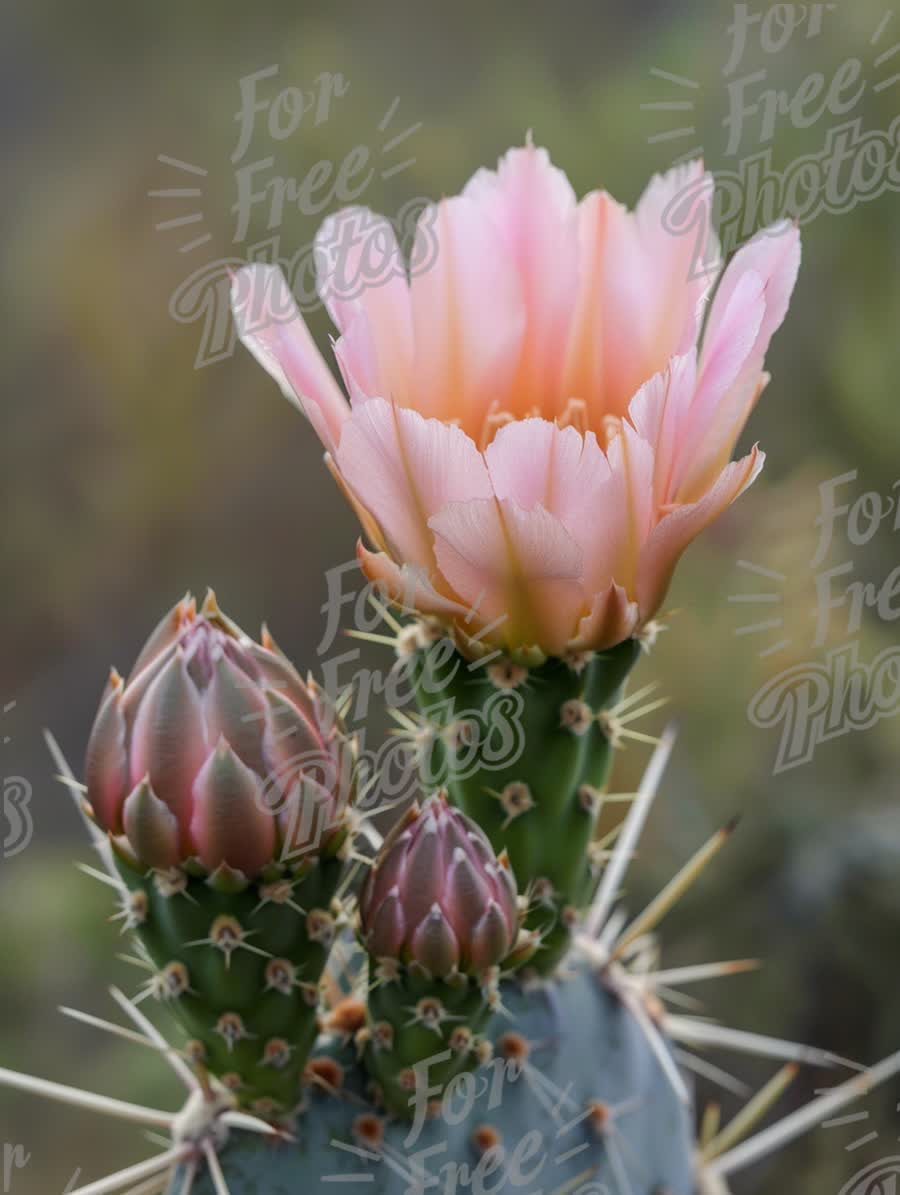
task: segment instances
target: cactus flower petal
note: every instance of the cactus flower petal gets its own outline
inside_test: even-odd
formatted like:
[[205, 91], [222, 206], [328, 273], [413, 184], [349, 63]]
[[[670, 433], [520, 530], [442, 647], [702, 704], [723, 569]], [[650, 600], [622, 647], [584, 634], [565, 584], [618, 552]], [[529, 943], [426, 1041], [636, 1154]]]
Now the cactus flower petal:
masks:
[[378, 867], [370, 870], [365, 887], [366, 895], [364, 899], [372, 908], [378, 908], [392, 890], [403, 885], [407, 860], [406, 845], [408, 838], [397, 842], [383, 856]]
[[[404, 263], [391, 222], [361, 207], [348, 207], [327, 218], [316, 235], [317, 285], [319, 295], [342, 334], [345, 379], [350, 387], [355, 380], [366, 392], [392, 396], [404, 406], [409, 391], [414, 345], [409, 290]], [[360, 285], [374, 276], [378, 277], [378, 285]]]
[[496, 898], [502, 910], [513, 937], [518, 917], [517, 895], [516, 882], [508, 855], [504, 850], [498, 858], [496, 872], [498, 883], [496, 889]]
[[451, 502], [492, 497], [486, 463], [470, 439], [459, 429], [376, 397], [359, 407], [345, 428], [336, 460], [343, 476], [364, 506], [377, 511], [379, 524], [393, 550], [406, 561], [430, 568], [434, 563], [433, 538], [427, 520]]
[[240, 337], [257, 359], [277, 381], [283, 392], [310, 420], [321, 439], [334, 451], [339, 441], [341, 427], [349, 412], [348, 405], [317, 349], [280, 270], [274, 266], [257, 264], [242, 268], [235, 276], [232, 287], [232, 305]]
[[727, 466], [711, 490], [695, 503], [679, 507], [658, 524], [642, 549], [638, 565], [638, 600], [647, 603], [661, 602], [669, 583], [675, 565], [688, 544], [754, 481], [763, 467], [764, 454], [755, 446], [749, 455]]

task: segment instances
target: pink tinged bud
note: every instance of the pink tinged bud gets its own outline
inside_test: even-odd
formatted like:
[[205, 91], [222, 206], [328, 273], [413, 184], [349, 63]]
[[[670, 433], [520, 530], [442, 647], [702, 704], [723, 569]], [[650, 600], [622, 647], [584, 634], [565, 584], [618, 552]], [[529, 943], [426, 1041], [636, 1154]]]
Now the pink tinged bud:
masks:
[[439, 905], [435, 903], [424, 920], [419, 925], [414, 933], [410, 944], [412, 960], [424, 967], [433, 977], [443, 978], [456, 968], [460, 961], [460, 952], [459, 941]]
[[490, 843], [483, 831], [474, 822], [469, 822], [465, 837], [467, 849], [479, 861], [481, 866], [490, 866], [496, 862], [496, 856]]
[[483, 862], [493, 861], [494, 855], [490, 849], [487, 856], [483, 858], [475, 853], [475, 849], [471, 839], [469, 829], [472, 823], [459, 817], [448, 816], [443, 819], [443, 829], [448, 857], [452, 858], [456, 851], [460, 850], [478, 866]]
[[335, 781], [332, 787], [337, 808], [342, 811], [353, 802], [355, 794], [355, 784], [357, 765], [357, 757], [354, 741], [340, 734], [335, 736], [329, 747], [333, 765]]
[[268, 632], [264, 631], [263, 646], [250, 642], [246, 644], [246, 652], [260, 671], [262, 683], [288, 701], [296, 705], [311, 722], [315, 723], [315, 705], [312, 695], [296, 670], [275, 644]]
[[464, 934], [468, 928], [478, 922], [492, 898], [492, 892], [485, 877], [479, 873], [471, 860], [461, 847], [456, 847], [454, 852], [447, 879], [445, 899], [443, 903], [451, 922], [458, 931]]
[[473, 969], [481, 971], [491, 966], [501, 963], [509, 952], [512, 945], [512, 938], [509, 925], [503, 911], [498, 903], [492, 900], [471, 934], [470, 959]]
[[138, 672], [133, 670], [131, 677], [127, 683], [123, 694], [122, 709], [128, 727], [132, 729], [139, 707], [154, 681], [176, 655], [177, 645], [170, 645]]
[[331, 757], [323, 748], [321, 740], [314, 727], [293, 702], [278, 692], [266, 690], [266, 715], [262, 747], [265, 767], [261, 770], [267, 777], [267, 785], [286, 797], [303, 777], [310, 776], [330, 788], [334, 780]]
[[516, 882], [507, 852], [504, 850], [498, 858], [497, 867], [497, 884], [496, 895], [509, 925], [512, 938], [516, 936], [519, 922], [518, 897]]
[[[374, 954], [371, 930], [379, 916], [390, 922], [394, 936], [383, 934], [378, 944], [382, 957], [391, 946], [390, 955], [406, 962], [417, 962], [436, 977], [444, 977], [455, 968], [478, 972], [501, 961], [509, 951], [519, 927], [515, 882], [505, 855], [498, 860], [482, 831], [465, 814], [451, 806], [442, 794], [428, 800], [421, 809], [414, 805], [388, 836], [370, 872], [360, 899], [361, 921], [368, 948]], [[401, 946], [397, 934], [406, 934]]]
[[247, 674], [223, 652], [213, 665], [211, 681], [204, 699], [209, 743], [224, 737], [241, 760], [261, 776], [267, 771], [263, 756], [263, 736], [267, 705], [264, 695]]
[[366, 939], [368, 949], [375, 958], [397, 958], [401, 951], [406, 930], [406, 925], [398, 889], [393, 889], [376, 909], [371, 910], [372, 915], [368, 927]]
[[411, 836], [409, 831], [405, 831], [379, 860], [378, 865], [370, 870], [367, 880], [362, 903], [373, 909], [377, 908], [392, 889], [403, 885], [405, 873], [408, 844]]
[[180, 859], [178, 821], [169, 809], [154, 793], [147, 777], [137, 785], [126, 800], [124, 806], [124, 828], [129, 842], [140, 862], [149, 867], [159, 870], [165, 870], [176, 865]]
[[129, 686], [146, 667], [175, 642], [187, 626], [193, 622], [196, 616], [196, 609], [194, 599], [188, 596], [176, 604], [163, 618], [148, 638], [139, 654], [128, 679]]
[[87, 750], [85, 772], [88, 797], [98, 823], [103, 829], [116, 834], [122, 833], [122, 805], [129, 788], [128, 766], [125, 746], [126, 724], [122, 709], [122, 679], [113, 671], [108, 685], [106, 694], [92, 728]]
[[264, 799], [268, 805], [274, 797], [278, 803], [277, 818], [281, 844], [281, 861], [286, 863], [316, 853], [327, 845], [336, 821], [336, 803], [331, 791], [310, 778], [300, 776], [285, 796], [272, 789], [267, 789]]
[[413, 841], [408, 853], [403, 888], [405, 910], [409, 922], [414, 925], [427, 916], [435, 903], [440, 901], [446, 880], [443, 849], [439, 827], [428, 809], [423, 813], [424, 825], [417, 826], [413, 836]]
[[188, 674], [181, 648], [152, 683], [138, 708], [132, 732], [131, 755], [131, 781], [136, 784], [147, 775], [155, 793], [174, 813], [181, 828], [183, 850], [191, 847], [188, 832], [191, 816], [193, 783], [208, 754], [206, 731], [201, 700]]
[[196, 851], [207, 870], [213, 871], [222, 864], [240, 871], [248, 878], [253, 878], [273, 857], [275, 842], [275, 825], [270, 813], [264, 808], [261, 781], [237, 756], [224, 739], [220, 739], [216, 748], [201, 768], [193, 786], [193, 815], [190, 827]]

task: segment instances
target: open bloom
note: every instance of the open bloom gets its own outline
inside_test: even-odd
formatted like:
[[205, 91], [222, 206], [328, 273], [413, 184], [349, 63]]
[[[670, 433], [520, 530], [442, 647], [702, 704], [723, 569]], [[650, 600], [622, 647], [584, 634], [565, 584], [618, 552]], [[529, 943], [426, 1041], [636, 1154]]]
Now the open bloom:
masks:
[[329, 455], [329, 464], [358, 513], [371, 546], [358, 548], [362, 566], [397, 602], [446, 622], [464, 650], [495, 649], [537, 656], [608, 647], [638, 632], [660, 607], [680, 553], [756, 478], [764, 459], [756, 448], [735, 463], [731, 453], [766, 379], [762, 362], [771, 337], [784, 318], [799, 266], [799, 236], [792, 224], [775, 225], [741, 248], [719, 278], [717, 243], [708, 222], [714, 183], [698, 162], [653, 179], [632, 213], [601, 191], [580, 200], [545, 151], [530, 145], [507, 152], [496, 171], [479, 170], [459, 195], [426, 209], [419, 220], [408, 278], [390, 224], [360, 209], [347, 209], [326, 221], [316, 242], [319, 293], [341, 334], [333, 347], [350, 403], [317, 351], [279, 270], [262, 264], [245, 267], [234, 279], [233, 304], [240, 337], [312, 422]]
[[224, 866], [250, 880], [272, 863], [302, 863], [332, 841], [351, 795], [352, 763], [349, 745], [323, 692], [311, 682], [305, 683], [265, 631], [260, 645], [253, 642], [220, 612], [211, 593], [199, 614], [191, 597], [178, 602], [147, 641], [127, 681], [112, 673], [89, 739], [85, 770], [88, 799], [95, 821], [144, 867], [167, 870], [193, 860], [211, 873]]

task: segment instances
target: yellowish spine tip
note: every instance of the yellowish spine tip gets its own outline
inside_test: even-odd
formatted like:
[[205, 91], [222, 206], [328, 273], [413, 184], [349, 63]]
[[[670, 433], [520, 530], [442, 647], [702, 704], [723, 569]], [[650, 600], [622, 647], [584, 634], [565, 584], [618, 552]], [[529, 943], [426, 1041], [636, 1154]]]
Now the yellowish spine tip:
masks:
[[208, 618], [216, 618], [221, 617], [221, 613], [214, 590], [210, 586], [207, 590], [201, 610], [201, 616]]

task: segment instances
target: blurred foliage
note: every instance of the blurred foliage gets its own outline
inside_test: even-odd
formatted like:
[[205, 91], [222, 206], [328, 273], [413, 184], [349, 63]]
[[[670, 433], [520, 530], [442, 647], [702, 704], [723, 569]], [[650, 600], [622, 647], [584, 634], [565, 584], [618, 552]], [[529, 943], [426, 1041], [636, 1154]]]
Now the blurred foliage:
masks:
[[[449, 194], [532, 128], [581, 192], [600, 185], [633, 203], [649, 175], [700, 142], [713, 168], [733, 168], [723, 140], [731, 5], [656, 0], [561, 3], [319, 5], [283, 0], [127, 6], [96, 0], [75, 6], [32, 0], [9, 13], [2, 58], [6, 210], [0, 221], [6, 264], [2, 294], [7, 333], [1, 481], [8, 517], [0, 534], [5, 612], [2, 649], [5, 715], [4, 769], [34, 783], [35, 843], [2, 866], [3, 934], [0, 1060], [151, 1103], [177, 1098], [157, 1064], [62, 1020], [53, 1010], [61, 1001], [102, 1012], [106, 983], [134, 981], [112, 960], [117, 933], [105, 925], [106, 894], [67, 865], [88, 853], [67, 798], [52, 781], [39, 729], [49, 723], [77, 764], [108, 664], [126, 666], [147, 628], [184, 589], [212, 583], [240, 623], [267, 621], [296, 660], [315, 665], [327, 570], [350, 558], [358, 529], [321, 467], [319, 445], [246, 354], [195, 370], [199, 325], [176, 323], [167, 312], [171, 294], [202, 261], [231, 253], [239, 79], [277, 62], [279, 84], [309, 86], [322, 71], [340, 72], [351, 86], [323, 125], [304, 124], [275, 150], [259, 128], [249, 156], [276, 153], [278, 170], [301, 177], [317, 159], [340, 160], [355, 144], [383, 145], [377, 122], [399, 96], [392, 132], [421, 121], [407, 170], [373, 182], [364, 201], [390, 213], [414, 196]], [[768, 961], [760, 973], [711, 986], [708, 1009], [737, 1025], [815, 1042], [868, 1062], [897, 1047], [897, 779], [900, 760], [896, 720], [820, 745], [810, 763], [773, 776], [776, 734], [750, 726], [746, 707], [762, 683], [789, 664], [823, 657], [811, 640], [818, 483], [856, 468], [857, 487], [886, 493], [896, 478], [900, 436], [896, 195], [889, 193], [839, 216], [823, 214], [804, 229], [804, 261], [792, 311], [769, 356], [773, 380], [750, 426], [769, 454], [763, 480], [686, 557], [669, 600], [675, 613], [639, 680], [659, 679], [683, 728], [674, 766], [633, 877], [629, 901], [636, 908], [711, 831], [738, 809], [745, 819], [728, 852], [666, 925], [667, 959], [689, 961], [757, 954]], [[1, 1138], [24, 1143], [34, 1154], [12, 1195], [61, 1190], [77, 1165], [87, 1174], [142, 1153], [141, 1141], [82, 1115], [0, 1095]], [[821, 1130], [741, 1182], [744, 1190], [834, 1191], [896, 1136], [896, 1092], [866, 1102], [881, 1141], [847, 1153], [853, 1129]], [[768, 67], [770, 85], [796, 88], [805, 76], [859, 54], [867, 80], [879, 78], [871, 38], [885, 10], [874, 0], [829, 10], [822, 34], [765, 61], [748, 48], [746, 70]], [[729, 603], [728, 596], [767, 588], [736, 564], [742, 558], [785, 575], [781, 604], [793, 643], [781, 653], [759, 657], [770, 638], [735, 633], [763, 608]], [[158, 154], [203, 166], [202, 226], [213, 235], [208, 248], [180, 255], [186, 230], [156, 231], [154, 225], [190, 209], [148, 198], [147, 191], [185, 184]], [[832, 562], [853, 558], [856, 577], [881, 582], [899, 557], [887, 525], [864, 548], [852, 549], [838, 530]], [[692, 140], [651, 141], [683, 119], [642, 105], [684, 97], [652, 68], [693, 80]], [[781, 167], [821, 148], [830, 117], [806, 129], [778, 123], [772, 158]], [[866, 127], [888, 128], [897, 111], [897, 89], [868, 87], [862, 105]], [[867, 617], [859, 640], [864, 660], [897, 639], [895, 625]], [[320, 219], [290, 212], [280, 232], [285, 249], [309, 245]], [[632, 743], [619, 765], [621, 788], [632, 788], [647, 751]], [[768, 1071], [738, 1059], [732, 1069], [756, 1081]], [[320, 311], [309, 321], [324, 347], [329, 326]], [[834, 1077], [804, 1076], [804, 1094]], [[266, 235], [259, 211], [249, 239]]]

